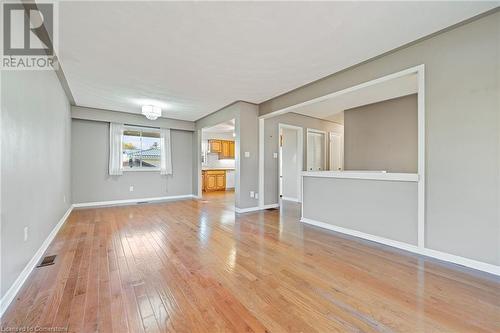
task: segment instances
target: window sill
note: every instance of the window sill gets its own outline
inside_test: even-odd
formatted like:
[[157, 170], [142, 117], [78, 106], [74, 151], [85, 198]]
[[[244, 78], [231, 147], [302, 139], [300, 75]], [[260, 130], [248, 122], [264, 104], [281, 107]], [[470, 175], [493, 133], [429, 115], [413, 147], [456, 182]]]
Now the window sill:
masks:
[[160, 172], [160, 169], [158, 168], [149, 169], [143, 168], [126, 168], [128, 169], [123, 169], [123, 172]]

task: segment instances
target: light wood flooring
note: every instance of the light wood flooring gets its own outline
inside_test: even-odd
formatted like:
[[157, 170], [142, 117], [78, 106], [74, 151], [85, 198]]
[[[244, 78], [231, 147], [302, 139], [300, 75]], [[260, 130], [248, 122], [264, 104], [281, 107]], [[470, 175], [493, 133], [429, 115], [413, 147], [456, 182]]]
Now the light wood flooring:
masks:
[[74, 332], [319, 332], [500, 332], [500, 282], [498, 278], [299, 223], [299, 206], [285, 203], [283, 209], [234, 215], [231, 192], [215, 193], [198, 200], [189, 200], [166, 203], [74, 210], [46, 254], [57, 254], [55, 265], [35, 269], [2, 319], [1, 327], [59, 327]]

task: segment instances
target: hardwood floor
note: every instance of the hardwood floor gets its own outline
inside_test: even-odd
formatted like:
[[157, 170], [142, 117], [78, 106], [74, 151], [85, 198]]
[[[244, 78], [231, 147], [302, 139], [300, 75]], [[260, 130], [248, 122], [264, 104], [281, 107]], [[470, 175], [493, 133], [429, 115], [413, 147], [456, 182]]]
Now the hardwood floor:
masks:
[[54, 241], [46, 254], [57, 254], [56, 263], [51, 266], [35, 269], [2, 319], [2, 328], [35, 326], [67, 328], [72, 332], [308, 332], [498, 332], [500, 327], [500, 282], [498, 278], [421, 257], [299, 223], [298, 205], [286, 203], [282, 212], [275, 210], [237, 215], [233, 212], [231, 194], [223, 192], [205, 196], [203, 200], [190, 200], [167, 203], [75, 210]]

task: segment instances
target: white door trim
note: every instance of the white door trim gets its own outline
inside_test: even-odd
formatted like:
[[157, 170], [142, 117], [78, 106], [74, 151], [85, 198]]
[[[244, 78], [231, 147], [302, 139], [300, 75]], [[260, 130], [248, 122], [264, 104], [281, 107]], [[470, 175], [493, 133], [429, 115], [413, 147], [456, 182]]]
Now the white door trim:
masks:
[[264, 162], [265, 158], [264, 148], [265, 134], [264, 136], [265, 124], [265, 119], [259, 119], [259, 157], [258, 190], [259, 195], [258, 204], [261, 209], [264, 207], [264, 172], [265, 166]]
[[[290, 125], [285, 123], [278, 123], [278, 152], [279, 150], [278, 159], [278, 168], [280, 169], [281, 167], [282, 156], [282, 152], [280, 144], [280, 140], [282, 133], [282, 129], [286, 128], [287, 129], [297, 130], [297, 153], [298, 157], [297, 166], [297, 198], [288, 198], [288, 200], [295, 199], [294, 201], [300, 202], [302, 197], [301, 188], [301, 174], [303, 170], [303, 162], [304, 154], [303, 143], [304, 137], [303, 132], [303, 128], [299, 126]], [[280, 178], [281, 170], [278, 170], [278, 181], [280, 181], [279, 176]], [[281, 194], [279, 189], [278, 198], [279, 203], [279, 195]]]
[[[325, 131], [320, 130], [311, 128], [307, 128], [306, 139], [306, 155], [308, 154], [307, 150], [308, 138], [308, 134], [311, 133], [316, 133], [323, 134], [324, 138], [324, 147], [323, 152], [324, 156], [323, 163], [323, 171], [327, 171], [327, 148], [329, 137], [328, 138], [328, 133]], [[306, 170], [307, 168], [307, 158], [306, 160]]]
[[340, 164], [341, 166], [341, 170], [344, 170], [344, 135], [343, 133], [335, 132], [329, 132], [329, 148], [328, 146], [329, 152], [329, 168], [327, 168], [331, 171], [340, 171], [338, 170], [332, 170], [332, 145], [333, 139], [332, 141], [332, 136], [338, 136], [340, 137], [341, 145], [341, 150], [340, 154], [341, 158]]

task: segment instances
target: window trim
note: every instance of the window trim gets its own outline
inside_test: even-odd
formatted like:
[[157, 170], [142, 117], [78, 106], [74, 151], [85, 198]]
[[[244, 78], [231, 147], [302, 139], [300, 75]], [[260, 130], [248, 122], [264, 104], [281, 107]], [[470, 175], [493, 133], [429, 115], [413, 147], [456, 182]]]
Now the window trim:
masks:
[[[122, 139], [123, 141], [123, 138], [125, 131], [129, 130], [134, 131], [140, 131], [141, 133], [141, 138], [142, 136], [142, 132], [145, 131], [156, 132], [160, 135], [160, 128], [156, 127], [138, 126], [134, 125], [124, 124], [123, 128]], [[143, 166], [139, 167], [132, 168], [128, 167], [124, 167], [123, 164], [124, 161], [122, 159], [121, 164], [121, 168], [123, 172], [159, 172], [161, 171], [161, 167], [152, 168], [142, 167]], [[160, 161], [161, 159], [161, 150], [160, 152]], [[123, 159], [123, 153], [121, 158]]]

